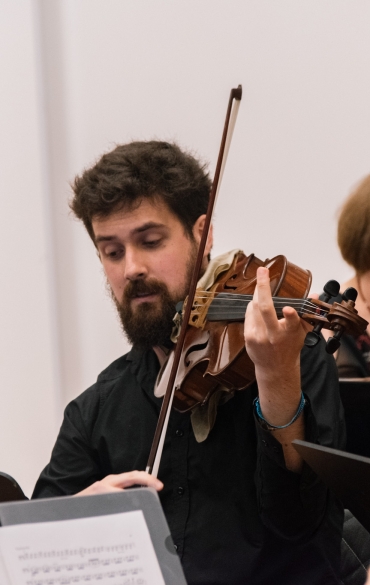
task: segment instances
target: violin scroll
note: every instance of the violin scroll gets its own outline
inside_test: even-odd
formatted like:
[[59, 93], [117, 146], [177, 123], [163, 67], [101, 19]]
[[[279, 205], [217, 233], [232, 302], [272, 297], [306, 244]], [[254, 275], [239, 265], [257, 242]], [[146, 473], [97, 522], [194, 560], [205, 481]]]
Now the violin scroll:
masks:
[[355, 308], [355, 303], [358, 292], [352, 287], [348, 288], [342, 295], [342, 301], [329, 304], [328, 301], [339, 293], [339, 284], [335, 281], [329, 281], [324, 288], [325, 295], [323, 302], [315, 299], [310, 299], [311, 303], [316, 304], [319, 308], [327, 311], [325, 318], [316, 315], [311, 316], [310, 322], [315, 325], [313, 330], [307, 334], [305, 341], [305, 345], [311, 347], [315, 346], [320, 340], [319, 332], [324, 328], [334, 331], [334, 335], [328, 339], [326, 346], [327, 353], [332, 354], [339, 349], [341, 336], [345, 333], [356, 336], [361, 334], [366, 329], [368, 322], [360, 316]]
[[[307, 333], [304, 344], [309, 347], [314, 347], [321, 340], [320, 333], [324, 326], [324, 322], [320, 322], [315, 325], [313, 330]], [[338, 282], [334, 280], [329, 280], [323, 288], [325, 294], [324, 297], [323, 302], [326, 303], [332, 298], [337, 296], [339, 294], [340, 286]]]

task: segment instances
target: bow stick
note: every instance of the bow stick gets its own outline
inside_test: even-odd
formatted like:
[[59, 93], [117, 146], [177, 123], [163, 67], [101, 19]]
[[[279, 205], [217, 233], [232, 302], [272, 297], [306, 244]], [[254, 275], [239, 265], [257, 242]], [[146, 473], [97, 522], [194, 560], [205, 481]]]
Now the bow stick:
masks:
[[158, 421], [147, 464], [145, 471], [157, 477], [161, 457], [173, 399], [174, 393], [176, 389], [175, 385], [176, 377], [183, 347], [187, 328], [199, 278], [214, 207], [217, 197], [228, 153], [242, 95], [242, 88], [240, 84], [238, 87], [231, 90], [220, 148], [205, 221], [202, 236], [190, 285], [187, 304], [185, 308], [180, 330], [173, 357], [173, 361], [166, 391], [164, 396]]

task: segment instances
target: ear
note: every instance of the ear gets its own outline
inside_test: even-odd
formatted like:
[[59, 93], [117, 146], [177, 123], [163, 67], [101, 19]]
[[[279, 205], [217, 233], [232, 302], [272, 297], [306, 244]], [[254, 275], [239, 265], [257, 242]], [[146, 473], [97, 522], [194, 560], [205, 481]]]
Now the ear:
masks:
[[[193, 227], [193, 234], [194, 238], [199, 246], [201, 239], [203, 233], [206, 216], [205, 213], [198, 218]], [[204, 256], [207, 257], [211, 250], [213, 246], [213, 226], [211, 223], [209, 230], [208, 236], [205, 249]]]

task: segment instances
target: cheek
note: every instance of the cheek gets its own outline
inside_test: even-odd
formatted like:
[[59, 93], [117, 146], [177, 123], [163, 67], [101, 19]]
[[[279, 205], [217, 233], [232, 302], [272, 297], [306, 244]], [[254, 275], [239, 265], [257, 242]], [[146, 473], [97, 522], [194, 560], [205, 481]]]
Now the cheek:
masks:
[[168, 259], [168, 261], [160, 264], [157, 268], [157, 272], [156, 277], [160, 280], [164, 281], [168, 285], [176, 283], [179, 279], [181, 275], [181, 271], [179, 269], [178, 263], [172, 259]]
[[177, 254], [167, 258], [165, 262], [160, 267], [160, 272], [157, 273], [157, 278], [166, 284], [170, 292], [171, 293], [176, 294], [180, 291], [183, 293], [184, 286], [188, 285], [188, 266], [189, 264], [188, 251], [181, 254]]
[[107, 281], [116, 297], [119, 298], [123, 290], [124, 286], [122, 279], [119, 274], [119, 271], [113, 267], [109, 266], [103, 266], [104, 271]]
[[161, 255], [161, 258], [157, 257], [152, 264], [150, 272], [153, 277], [167, 284], [168, 287], [175, 284], [181, 276], [181, 268], [182, 260], [179, 261], [179, 255], [174, 252], [169, 251], [165, 254]]

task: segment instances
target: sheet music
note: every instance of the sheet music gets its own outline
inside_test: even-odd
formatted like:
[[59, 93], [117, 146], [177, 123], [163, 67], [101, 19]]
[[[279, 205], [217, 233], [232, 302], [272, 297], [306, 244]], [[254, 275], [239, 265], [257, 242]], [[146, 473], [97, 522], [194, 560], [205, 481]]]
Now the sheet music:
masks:
[[0, 527], [0, 550], [9, 578], [5, 585], [63, 585], [148, 585], [165, 585], [165, 584], [142, 511], [134, 511], [125, 513], [53, 522], [46, 522]]

